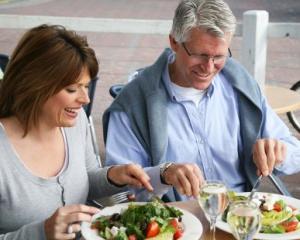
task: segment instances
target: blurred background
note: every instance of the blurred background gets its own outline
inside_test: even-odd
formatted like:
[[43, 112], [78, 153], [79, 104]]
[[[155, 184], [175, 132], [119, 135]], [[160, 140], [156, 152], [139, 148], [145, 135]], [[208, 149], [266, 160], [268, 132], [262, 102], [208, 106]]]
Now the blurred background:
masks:
[[[168, 34], [137, 34], [81, 31], [80, 33], [86, 35], [90, 44], [95, 50], [100, 63], [99, 79], [97, 86], [92, 114], [94, 121], [102, 159], [105, 154], [102, 135], [102, 113], [113, 100], [109, 93], [110, 86], [120, 83], [127, 83], [128, 75], [136, 69], [153, 63], [164, 48], [168, 46]], [[117, 21], [124, 18], [137, 19], [150, 19], [171, 20], [175, 9], [179, 1], [174, 0], [61, 0], [0, 0], [0, 14], [17, 15], [22, 22], [22, 16], [27, 15], [91, 18], [111, 18]], [[268, 38], [266, 84], [289, 88], [296, 82], [300, 80], [300, 38], [282, 37], [284, 38]], [[243, 13], [248, 10], [265, 10], [269, 12], [269, 22], [300, 22], [300, 0], [226, 0], [240, 23], [242, 21]], [[5, 27], [5, 20], [2, 19], [0, 31], [0, 53], [10, 54], [21, 36], [25, 29]], [[299, 173], [291, 176], [283, 177], [284, 181], [294, 196], [300, 198]], [[239, 60], [241, 47], [241, 37], [234, 37], [231, 48], [234, 57]], [[289, 123], [286, 117], [284, 113], [280, 116], [298, 139], [300, 136]], [[276, 191], [267, 179], [260, 190]]]

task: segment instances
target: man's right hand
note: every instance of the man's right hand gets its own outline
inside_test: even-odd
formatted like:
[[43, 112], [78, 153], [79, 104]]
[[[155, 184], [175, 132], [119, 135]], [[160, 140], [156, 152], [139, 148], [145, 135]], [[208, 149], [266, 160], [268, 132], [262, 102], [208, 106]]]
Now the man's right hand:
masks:
[[196, 164], [181, 164], [175, 163], [166, 169], [166, 170], [163, 175], [165, 182], [170, 185], [174, 186], [179, 193], [184, 195], [197, 197], [199, 193], [199, 189], [202, 184], [204, 183], [204, 179], [200, 169], [199, 168]]

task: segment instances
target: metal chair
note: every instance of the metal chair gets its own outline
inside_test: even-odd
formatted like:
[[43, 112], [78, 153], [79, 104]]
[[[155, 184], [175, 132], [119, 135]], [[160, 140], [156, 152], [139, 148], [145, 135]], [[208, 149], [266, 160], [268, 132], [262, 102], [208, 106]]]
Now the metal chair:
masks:
[[[112, 86], [111, 86], [109, 90], [110, 95], [114, 98], [116, 98], [120, 93], [122, 91], [126, 84], [117, 84]], [[144, 68], [139, 68], [128, 76], [128, 82], [130, 82], [142, 71], [143, 71]]]
[[3, 73], [4, 73], [9, 60], [9, 56], [5, 54], [0, 54], [0, 67]]
[[98, 77], [94, 77], [96, 78], [92, 79], [89, 85], [88, 93], [90, 100], [89, 104], [85, 105], [84, 108], [85, 111], [88, 118], [91, 114], [91, 113], [93, 105], [94, 99], [96, 88], [97, 83], [99, 79]]
[[[287, 115], [288, 118], [293, 127], [295, 128], [298, 133], [300, 133], [300, 111], [290, 111], [292, 112], [288, 112]], [[290, 89], [292, 90], [300, 93], [300, 81], [297, 81], [295, 84], [294, 83]]]
[[111, 86], [109, 90], [110, 95], [114, 98], [116, 98], [122, 90], [124, 88], [125, 84], [117, 84], [112, 86]]
[[89, 104], [88, 104], [83, 107], [88, 118], [88, 122], [90, 130], [92, 140], [93, 148], [97, 158], [99, 166], [102, 167], [102, 160], [101, 162], [99, 147], [97, 142], [96, 133], [94, 125], [93, 120], [91, 113], [93, 105], [96, 88], [97, 82], [99, 79], [100, 78], [96, 77], [95, 78], [91, 80], [88, 91], [88, 93], [90, 100]]

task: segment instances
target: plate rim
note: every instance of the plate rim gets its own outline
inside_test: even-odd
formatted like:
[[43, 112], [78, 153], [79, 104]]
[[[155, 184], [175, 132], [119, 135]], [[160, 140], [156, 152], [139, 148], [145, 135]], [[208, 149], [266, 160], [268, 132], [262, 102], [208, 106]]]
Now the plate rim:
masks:
[[[257, 233], [254, 237], [255, 239], [274, 240], [289, 240], [300, 239], [300, 228], [299, 230], [292, 232], [280, 234], [275, 234]], [[282, 195], [275, 193], [260, 192], [256, 192], [256, 194], [263, 195], [267, 195], [271, 194], [277, 196], [277, 197], [283, 199], [287, 199], [290, 203], [290, 201], [294, 201], [298, 202], [299, 206], [298, 208], [300, 211], [300, 201], [299, 199], [288, 196]], [[228, 223], [225, 222], [220, 218], [219, 217], [216, 223], [216, 227], [228, 233], [232, 234], [232, 232], [228, 224]], [[250, 192], [238, 192], [237, 195], [241, 195], [246, 196], [250, 194]]]
[[[203, 227], [201, 221], [192, 213], [186, 210], [176, 206], [170, 206], [173, 207], [183, 212], [182, 220], [187, 224], [184, 225], [189, 225], [189, 227], [192, 223], [193, 228], [191, 229], [182, 236], [181, 240], [194, 240], [190, 237], [194, 238], [195, 237], [195, 240], [201, 239], [201, 237], [203, 233]], [[127, 202], [129, 203], [124, 203], [116, 204], [116, 205], [103, 208], [100, 212], [97, 213], [92, 216], [92, 221], [96, 218], [102, 215], [101, 212], [102, 210], [109, 211], [110, 209], [113, 211], [113, 209], [119, 208], [118, 212], [119, 210], [120, 212], [122, 208], [126, 207], [130, 204], [132, 203], [140, 205], [142, 205], [150, 202]], [[89, 229], [90, 231], [90, 227], [91, 223], [87, 222], [82, 222], [81, 225], [81, 232], [85, 240], [87, 236], [88, 237], [89, 237], [89, 233], [91, 233], [91, 231], [87, 232], [84, 230]], [[102, 237], [92, 235], [93, 239], [91, 240], [105, 240]], [[192, 236], [197, 234], [197, 236]], [[111, 212], [111, 214], [114, 213], [114, 212]], [[191, 236], [189, 235], [191, 234], [193, 235]]]

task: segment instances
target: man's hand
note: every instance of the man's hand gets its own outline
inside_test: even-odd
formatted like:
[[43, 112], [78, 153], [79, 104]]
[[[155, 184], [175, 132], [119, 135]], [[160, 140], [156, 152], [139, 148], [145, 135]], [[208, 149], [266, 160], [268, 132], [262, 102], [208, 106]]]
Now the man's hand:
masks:
[[120, 185], [131, 185], [137, 187], [144, 187], [149, 191], [153, 191], [153, 188], [150, 183], [150, 178], [140, 165], [134, 164], [127, 164], [125, 165], [119, 165], [111, 167], [108, 171], [108, 178], [114, 183]]
[[253, 155], [254, 163], [256, 164], [257, 168], [257, 175], [263, 174], [261, 175], [266, 176], [267, 176], [272, 173], [274, 167], [282, 163], [284, 160], [286, 156], [286, 145], [278, 140], [272, 139], [258, 139], [254, 145], [253, 148]]
[[168, 167], [167, 169], [164, 173], [164, 179], [166, 183], [175, 187], [180, 194], [184, 194], [188, 196], [192, 196], [192, 195], [196, 198], [199, 193], [199, 187], [204, 183], [204, 179], [200, 169], [199, 168], [196, 164], [179, 164], [175, 163]]

